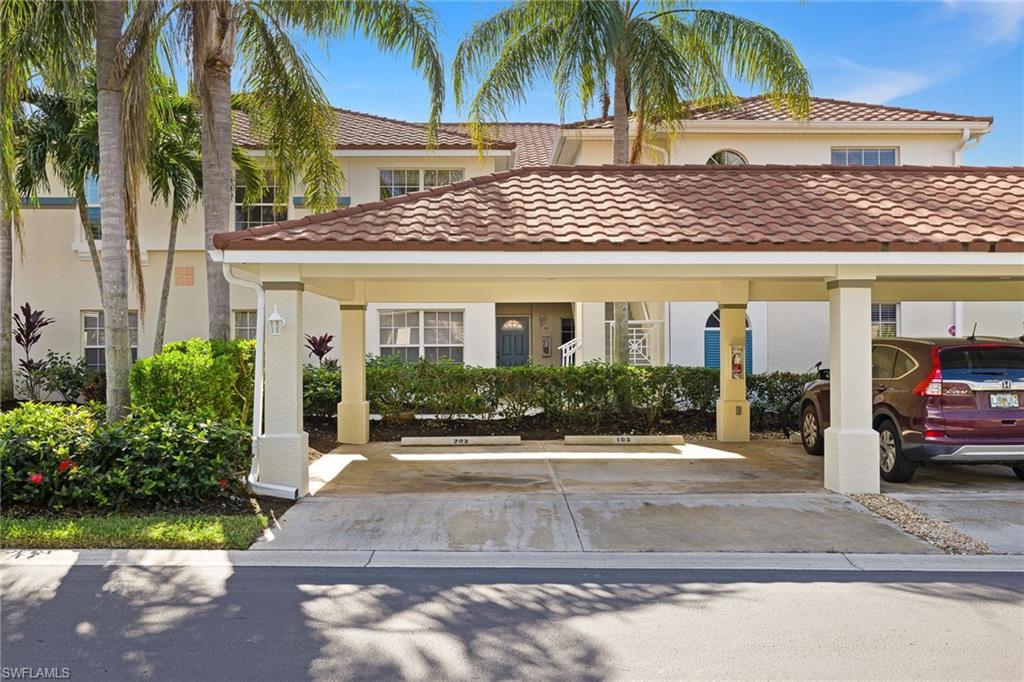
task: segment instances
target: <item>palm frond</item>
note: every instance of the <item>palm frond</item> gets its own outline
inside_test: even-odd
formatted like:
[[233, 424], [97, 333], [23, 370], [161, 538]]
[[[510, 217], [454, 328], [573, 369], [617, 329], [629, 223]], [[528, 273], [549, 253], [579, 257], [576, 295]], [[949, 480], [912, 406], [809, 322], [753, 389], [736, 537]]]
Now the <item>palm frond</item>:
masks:
[[265, 180], [263, 169], [256, 160], [240, 147], [234, 146], [232, 150], [232, 160], [244, 190], [243, 195], [243, 204], [251, 204], [259, 202], [265, 190]]

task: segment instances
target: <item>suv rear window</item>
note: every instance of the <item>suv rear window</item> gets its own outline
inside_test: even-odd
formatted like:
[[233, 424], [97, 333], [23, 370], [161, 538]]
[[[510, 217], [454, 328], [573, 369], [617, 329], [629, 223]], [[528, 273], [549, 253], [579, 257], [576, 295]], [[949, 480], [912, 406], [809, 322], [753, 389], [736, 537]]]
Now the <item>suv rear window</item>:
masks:
[[960, 380], [989, 381], [1001, 379], [1009, 379], [1015, 381], [1024, 381], [1024, 347], [959, 347], [940, 350], [940, 364], [944, 380]]

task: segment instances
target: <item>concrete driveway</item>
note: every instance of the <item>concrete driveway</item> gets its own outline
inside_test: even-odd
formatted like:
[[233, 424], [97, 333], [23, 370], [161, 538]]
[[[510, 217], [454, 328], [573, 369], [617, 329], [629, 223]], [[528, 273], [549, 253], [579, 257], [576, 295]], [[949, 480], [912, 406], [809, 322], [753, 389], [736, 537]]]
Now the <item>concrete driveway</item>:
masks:
[[[761, 440], [743, 444], [690, 443], [685, 446], [568, 446], [560, 442], [531, 442], [509, 447], [411, 448], [388, 442], [340, 449], [315, 462], [311, 472], [315, 494], [300, 501], [282, 517], [279, 528], [254, 545], [254, 549], [569, 551], [684, 551], [915, 553], [937, 552], [931, 545], [902, 531], [845, 497], [825, 491], [821, 484], [823, 459], [806, 455], [799, 446], [780, 441]], [[1012, 495], [1019, 483], [1008, 468], [987, 467], [968, 470], [976, 485]], [[942, 473], [929, 471], [915, 490], [940, 494], [952, 488]]]

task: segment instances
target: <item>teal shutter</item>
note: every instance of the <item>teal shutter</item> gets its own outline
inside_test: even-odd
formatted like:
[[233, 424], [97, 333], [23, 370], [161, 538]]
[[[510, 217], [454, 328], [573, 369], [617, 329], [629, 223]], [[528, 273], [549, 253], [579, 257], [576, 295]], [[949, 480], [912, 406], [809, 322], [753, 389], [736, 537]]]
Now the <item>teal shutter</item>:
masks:
[[[710, 368], [720, 369], [720, 330], [716, 329], [705, 329], [704, 336], [704, 366]], [[752, 374], [752, 330], [747, 329], [745, 335], [745, 371], [747, 375]]]

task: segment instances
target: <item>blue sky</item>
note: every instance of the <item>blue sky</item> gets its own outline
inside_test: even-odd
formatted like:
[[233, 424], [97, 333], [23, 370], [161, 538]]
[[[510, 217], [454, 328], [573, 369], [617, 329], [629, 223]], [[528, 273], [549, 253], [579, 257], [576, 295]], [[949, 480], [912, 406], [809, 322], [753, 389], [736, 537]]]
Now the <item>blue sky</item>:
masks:
[[[995, 128], [976, 149], [966, 152], [965, 163], [976, 165], [1024, 165], [1024, 0], [993, 2], [970, 0], [829, 2], [825, 0], [751, 2], [723, 1], [705, 4], [764, 23], [792, 41], [814, 80], [814, 95], [995, 117]], [[334, 105], [409, 120], [424, 120], [428, 110], [426, 89], [405, 55], [385, 56], [359, 37], [322, 44], [307, 41], [306, 50], [322, 74], [325, 90]], [[502, 7], [501, 3], [478, 0], [433, 2], [442, 29], [441, 48], [449, 61], [460, 39], [474, 23]], [[524, 104], [509, 110], [509, 120], [558, 122], [559, 116], [549, 83], [540, 83]], [[444, 120], [459, 119], [449, 92]], [[566, 120], [581, 118], [575, 107], [565, 112]]]

